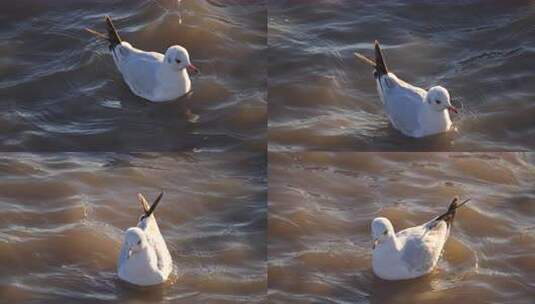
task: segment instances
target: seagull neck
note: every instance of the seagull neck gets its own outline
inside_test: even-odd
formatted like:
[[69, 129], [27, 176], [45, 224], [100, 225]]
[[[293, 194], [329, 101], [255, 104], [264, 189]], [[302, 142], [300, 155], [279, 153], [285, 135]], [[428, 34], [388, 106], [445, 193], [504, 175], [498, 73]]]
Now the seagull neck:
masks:
[[149, 245], [127, 259], [126, 263], [121, 266], [119, 272], [120, 277], [134, 284], [145, 286], [158, 284], [163, 282], [163, 276], [158, 266], [157, 256], [153, 248]]
[[433, 115], [442, 115], [447, 112], [443, 110], [438, 110], [429, 102], [428, 101], [426, 97], [425, 103], [426, 107], [424, 107], [428, 113], [433, 113]]
[[164, 79], [164, 85], [163, 90], [169, 90], [174, 91], [177, 87], [181, 87], [179, 90], [189, 91], [191, 85], [191, 81], [188, 73], [186, 68], [178, 70], [175, 68], [168, 65], [163, 65], [160, 69], [159, 75], [160, 79]]
[[140, 265], [150, 265], [152, 269], [152, 267], [156, 267], [157, 265], [157, 259], [156, 254], [154, 251], [154, 249], [149, 246], [147, 246], [141, 250], [135, 255], [132, 258], [134, 263], [135, 260], [137, 264], [140, 260], [143, 264]]
[[191, 90], [191, 81], [189, 77], [188, 73], [186, 69], [178, 69], [170, 66], [164, 63], [160, 68], [158, 73], [159, 85], [154, 89], [153, 93], [159, 101], [173, 100], [177, 98], [182, 96]]
[[431, 126], [435, 126], [435, 128], [442, 129], [446, 128], [447, 130], [451, 124], [451, 120], [450, 120], [448, 112], [445, 110], [438, 111], [430, 104], [426, 102], [427, 107], [424, 107], [424, 108], [426, 112], [424, 116], [421, 118], [423, 118], [422, 122], [426, 124]]
[[182, 78], [189, 78], [189, 75], [186, 68], [184, 68], [179, 70], [175, 68], [177, 67], [168, 64], [164, 64], [160, 69], [161, 72], [166, 75], [177, 75]]
[[400, 251], [401, 249], [401, 245], [395, 234], [393, 234], [384, 241], [384, 244], [392, 248], [396, 251]]
[[431, 113], [436, 112], [438, 112], [434, 110], [433, 105], [429, 102], [428, 101], [426, 97], [425, 101], [425, 105], [427, 106], [424, 107], [426, 111]]

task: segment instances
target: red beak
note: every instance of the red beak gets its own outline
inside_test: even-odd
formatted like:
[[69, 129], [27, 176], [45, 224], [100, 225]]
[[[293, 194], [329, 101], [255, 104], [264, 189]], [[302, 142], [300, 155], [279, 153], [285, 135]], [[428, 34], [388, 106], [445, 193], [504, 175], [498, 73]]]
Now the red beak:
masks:
[[193, 64], [189, 64], [186, 68], [189, 73], [191, 74], [195, 74], [199, 73], [199, 69], [195, 66]]
[[456, 108], [452, 106], [448, 106], [448, 108], [447, 108], [449, 111], [457, 114], [458, 112], [458, 110]]

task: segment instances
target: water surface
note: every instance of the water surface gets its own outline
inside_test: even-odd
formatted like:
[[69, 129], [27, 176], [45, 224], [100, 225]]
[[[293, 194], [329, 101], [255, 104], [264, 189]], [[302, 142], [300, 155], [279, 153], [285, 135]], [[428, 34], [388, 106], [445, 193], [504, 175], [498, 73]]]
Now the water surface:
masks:
[[[270, 151], [294, 150], [407, 151], [498, 151], [530, 150], [534, 148], [533, 135], [535, 131], [535, 83], [533, 75], [535, 68], [535, 6], [533, 1], [498, 1], [494, 0], [442, 1], [351, 1], [341, 0], [287, 1], [275, 0], [269, 2], [269, 129]], [[372, 56], [373, 42], [376, 38], [382, 43], [388, 67], [401, 78], [424, 88], [441, 85], [449, 89], [455, 106], [461, 108], [461, 113], [453, 118], [458, 132], [418, 140], [407, 138], [391, 127], [377, 94], [371, 68], [356, 60], [352, 54], [356, 51]]]
[[[193, 151], [263, 150], [265, 146], [266, 128], [266, 12], [265, 1], [186, 1], [157, 0], [68, 1], [56, 0], [46, 1], [23, 0], [12, 2], [2, 1], [0, 7], [0, 150], [9, 151]], [[200, 68], [201, 74], [192, 78], [193, 94], [190, 98], [165, 103], [153, 104], [132, 94], [114, 65], [106, 43], [94, 38], [83, 29], [88, 27], [101, 31], [105, 30], [104, 15], [111, 15], [123, 39], [144, 50], [163, 52], [171, 45], [180, 44], [188, 49], [193, 63]], [[188, 111], [198, 115], [197, 120], [187, 116]]]
[[[265, 155], [236, 153], [232, 155], [196, 154], [8, 154], [0, 154], [0, 302], [15, 303], [264, 303], [266, 291], [266, 200]], [[161, 286], [140, 289], [119, 280], [116, 273], [116, 265], [124, 230], [136, 224], [142, 210], [135, 195], [140, 191], [152, 201], [162, 189], [165, 193], [155, 214], [174, 261], [174, 270], [168, 282]]]
[[[270, 303], [528, 303], [532, 303], [535, 293], [535, 192], [533, 185], [535, 174], [535, 154], [513, 153], [485, 153], [463, 154], [433, 153], [334, 153], [309, 152], [305, 153], [269, 153], [268, 271]], [[473, 200], [457, 212], [451, 235], [436, 269], [429, 275], [418, 279], [398, 282], [387, 282], [374, 277], [371, 268], [371, 241], [369, 224], [374, 217], [385, 216], [391, 220], [396, 231], [422, 223], [445, 211], [454, 195]]]

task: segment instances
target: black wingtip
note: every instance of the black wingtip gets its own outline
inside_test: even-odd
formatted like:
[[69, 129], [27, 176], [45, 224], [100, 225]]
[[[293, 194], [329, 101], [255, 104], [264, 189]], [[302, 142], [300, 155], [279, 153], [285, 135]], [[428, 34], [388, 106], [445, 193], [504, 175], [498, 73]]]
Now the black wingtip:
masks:
[[375, 55], [376, 71], [378, 76], [380, 76], [384, 75], [388, 73], [388, 70], [384, 60], [384, 57], [382, 53], [378, 40], [375, 40], [374, 44], [375, 46]]
[[457, 207], [457, 202], [459, 201], [459, 197], [457, 196], [455, 196], [452, 200], [451, 204], [450, 202], [449, 210], [456, 209]]
[[106, 14], [105, 19], [107, 25], [108, 37], [108, 38], [110, 42], [110, 48], [113, 49], [114, 47], [122, 42], [122, 40], [119, 35], [114, 25], [110, 16]]
[[148, 217], [154, 212], [156, 208], [163, 196], [164, 192], [162, 191], [152, 204], [150, 208], [146, 213], [145, 216]]
[[439, 220], [444, 220], [450, 228], [452, 224], [456, 214], [456, 210], [464, 205], [472, 199], [467, 199], [462, 202], [463, 203], [458, 203], [459, 201], [459, 197], [455, 196], [452, 200], [446, 213], [443, 214], [436, 219]]

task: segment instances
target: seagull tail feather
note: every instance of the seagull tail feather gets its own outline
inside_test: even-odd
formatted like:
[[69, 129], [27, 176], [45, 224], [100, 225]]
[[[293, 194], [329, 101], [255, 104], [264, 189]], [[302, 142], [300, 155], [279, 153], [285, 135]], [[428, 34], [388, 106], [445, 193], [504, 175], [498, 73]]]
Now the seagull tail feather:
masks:
[[122, 40], [119, 35], [114, 25], [110, 16], [106, 16], [105, 19], [107, 26], [108, 36], [108, 40], [110, 43], [110, 49], [112, 49], [116, 46], [122, 42]]
[[376, 39], [375, 44], [375, 60], [376, 76], [379, 77], [388, 73], [388, 70], [386, 64], [384, 60], [384, 57], [378, 41]]
[[461, 207], [469, 201], [471, 200], [469, 198], [461, 203], [458, 203], [459, 200], [458, 197], [455, 197], [450, 204], [448, 209], [445, 213], [441, 215], [436, 218], [435, 222], [441, 221], [441, 220], [445, 221], [449, 228], [452, 224], [456, 213], [456, 210]]

